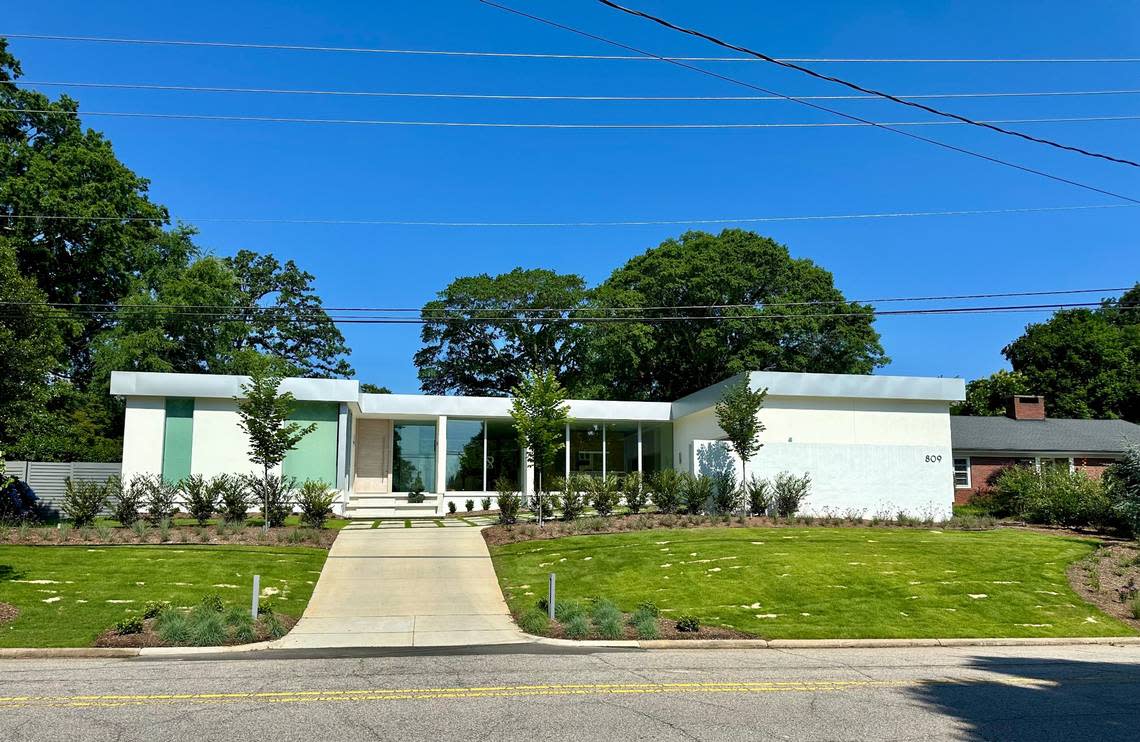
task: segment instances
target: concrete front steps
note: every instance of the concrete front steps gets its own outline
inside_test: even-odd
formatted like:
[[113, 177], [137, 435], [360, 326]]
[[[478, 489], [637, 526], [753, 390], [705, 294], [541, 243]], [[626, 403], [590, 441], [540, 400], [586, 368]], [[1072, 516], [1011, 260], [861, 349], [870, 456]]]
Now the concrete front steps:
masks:
[[440, 496], [436, 494], [425, 494], [423, 503], [409, 503], [406, 494], [374, 494], [352, 493], [346, 507], [345, 517], [352, 519], [412, 518], [436, 517]]

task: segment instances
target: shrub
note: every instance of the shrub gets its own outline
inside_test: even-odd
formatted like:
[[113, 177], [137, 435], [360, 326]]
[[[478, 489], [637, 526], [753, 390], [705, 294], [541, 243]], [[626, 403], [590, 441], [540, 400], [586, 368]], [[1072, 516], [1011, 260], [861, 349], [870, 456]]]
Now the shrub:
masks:
[[549, 631], [549, 618], [546, 612], [536, 608], [532, 608], [520, 617], [518, 623], [520, 628], [525, 632], [530, 634], [541, 635]]
[[91, 524], [107, 504], [107, 482], [97, 482], [85, 480], [74, 481], [68, 476], [65, 480], [65, 490], [62, 508], [65, 515], [77, 526], [82, 526]]
[[448, 504], [448, 510], [450, 514], [454, 514], [458, 511], [456, 505], [454, 501], [448, 501], [447, 506]]
[[324, 481], [316, 480], [306, 480], [301, 486], [297, 493], [296, 500], [300, 510], [300, 519], [302, 523], [317, 529], [323, 528], [327, 519], [332, 513], [332, 506], [337, 497], [336, 491], [330, 491], [330, 485]]
[[777, 515], [784, 518], [792, 518], [810, 493], [811, 477], [806, 473], [798, 477], [786, 471], [776, 475], [771, 484], [773, 504]]
[[701, 513], [707, 507], [713, 491], [713, 484], [711, 478], [684, 473], [682, 477], [681, 498], [686, 512], [693, 515]]
[[415, 504], [423, 503], [425, 501], [424, 486], [421, 477], [417, 474], [416, 478], [408, 494], [408, 502]]
[[275, 611], [272, 602], [259, 600], [258, 605], [258, 615], [275, 615]]
[[269, 636], [274, 639], [280, 638], [287, 633], [284, 625], [276, 615], [271, 614], [266, 616], [263, 620], [264, 625]]
[[143, 618], [137, 615], [131, 615], [123, 618], [116, 622], [114, 628], [115, 633], [122, 635], [137, 634], [142, 632], [144, 627]]
[[577, 520], [583, 514], [585, 507], [585, 494], [590, 484], [585, 476], [579, 475], [573, 475], [566, 480], [562, 498], [562, 515], [564, 520], [569, 521]]
[[637, 633], [638, 639], [646, 640], [657, 639], [659, 635], [658, 623], [656, 618], [648, 617], [644, 617], [633, 624]]
[[467, 499], [464, 504], [466, 512], [470, 513], [474, 511], [475, 503], [473, 499]]
[[700, 622], [697, 617], [690, 615], [682, 615], [676, 621], [676, 627], [677, 631], [685, 633], [695, 633], [700, 631]]
[[224, 604], [221, 596], [217, 593], [207, 593], [201, 597], [197, 607], [208, 612], [221, 613], [224, 609]]
[[662, 513], [669, 514], [676, 513], [680, 507], [681, 503], [682, 475], [672, 469], [663, 469], [651, 478], [651, 499], [655, 507]]
[[[38, 499], [31, 487], [24, 481], [7, 477], [0, 473], [0, 524], [21, 523], [36, 519], [38, 508]], [[2, 458], [0, 458], [0, 468], [2, 468]]]
[[177, 496], [179, 492], [179, 484], [168, 482], [158, 475], [143, 475], [137, 478], [142, 489], [143, 504], [147, 513], [146, 520], [153, 525], [159, 524], [162, 520], [171, 518], [177, 510]]
[[599, 598], [594, 600], [590, 608], [591, 618], [597, 626], [604, 622], [613, 619], [620, 621], [621, 617], [621, 612], [613, 602], [607, 599]]
[[270, 528], [282, 526], [292, 509], [292, 499], [296, 484], [294, 478], [284, 478], [270, 473], [267, 477], [250, 475], [246, 477], [246, 485], [253, 502], [260, 506], [267, 524]]
[[485, 512], [491, 510], [492, 504], [492, 498], [486, 496], [481, 499], [480, 503], [481, 505], [481, 510]]
[[221, 490], [215, 485], [215, 480], [207, 480], [201, 475], [191, 475], [179, 483], [179, 488], [183, 497], [183, 502], [189, 515], [194, 518], [199, 526], [205, 525], [212, 516], [217, 508]]
[[603, 477], [588, 477], [590, 498], [591, 504], [600, 516], [610, 516], [620, 501], [620, 493], [618, 481], [615, 475], [609, 473]]
[[736, 486], [735, 474], [731, 471], [723, 471], [710, 478], [712, 486], [711, 511], [717, 514], [729, 514], [741, 510], [743, 498], [741, 490]]
[[1127, 448], [1124, 457], [1109, 468], [1105, 476], [1107, 490], [1112, 502], [1113, 511], [1134, 536], [1140, 536], [1140, 446], [1132, 445]]
[[567, 638], [578, 640], [584, 639], [590, 634], [590, 625], [588, 620], [584, 613], [578, 613], [565, 620], [559, 619], [563, 624]]
[[1113, 509], [1103, 483], [1089, 478], [1083, 471], [1070, 472], [1065, 466], [1043, 466], [1040, 471], [1024, 466], [1015, 466], [1002, 471], [995, 480], [994, 501], [1003, 514], [1022, 518], [1028, 522], [1064, 526], [1103, 525], [1112, 518]]
[[155, 627], [160, 639], [165, 643], [173, 645], [183, 644], [189, 641], [190, 635], [188, 618], [181, 611], [175, 610], [169, 610], [160, 614], [156, 620]]
[[621, 639], [623, 636], [623, 628], [620, 616], [608, 616], [601, 621], [596, 623], [596, 627], [601, 638], [609, 640]]
[[250, 495], [247, 481], [242, 477], [223, 474], [211, 479], [211, 484], [219, 489], [219, 496], [220, 500], [218, 508], [224, 523], [245, 523], [250, 506]]
[[502, 524], [514, 524], [517, 520], [521, 504], [519, 496], [515, 491], [515, 484], [508, 478], [504, 476], [498, 479], [495, 485], [498, 495], [499, 519]]
[[113, 517], [124, 527], [130, 528], [138, 521], [145, 497], [147, 475], [136, 475], [126, 487], [119, 481], [118, 486], [114, 488], [111, 505]]
[[752, 515], [761, 516], [767, 515], [772, 506], [772, 489], [770, 484], [766, 479], [757, 478], [754, 474], [746, 486], [749, 510]]
[[579, 616], [585, 617], [585, 612], [581, 604], [576, 601], [557, 601], [555, 607], [555, 616], [558, 621], [564, 624]]
[[631, 472], [625, 476], [622, 487], [624, 494], [625, 502], [631, 514], [639, 514], [645, 507], [648, 500], [648, 493], [643, 481], [642, 475], [638, 472]]
[[227, 639], [226, 625], [220, 612], [210, 611], [195, 611], [190, 614], [189, 623], [189, 642], [195, 646], [217, 646], [225, 643]]
[[160, 601], [148, 601], [144, 604], [143, 611], [143, 617], [149, 619], [158, 617], [166, 610], [167, 606], [166, 604]]
[[131, 530], [140, 541], [145, 540], [149, 532], [149, 528], [146, 522], [142, 520], [138, 520], [131, 526]]
[[658, 607], [653, 602], [643, 602], [638, 605], [631, 621], [635, 623], [647, 618], [654, 619], [658, 618], [660, 614]]

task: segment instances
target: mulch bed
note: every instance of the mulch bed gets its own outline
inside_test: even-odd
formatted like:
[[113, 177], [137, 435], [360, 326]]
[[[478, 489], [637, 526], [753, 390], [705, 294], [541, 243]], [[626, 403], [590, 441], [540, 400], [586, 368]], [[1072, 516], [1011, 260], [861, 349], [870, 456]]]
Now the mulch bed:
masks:
[[266, 533], [259, 527], [220, 530], [218, 526], [172, 526], [164, 533], [157, 527], [150, 527], [141, 535], [128, 528], [112, 528], [102, 537], [96, 528], [58, 528], [41, 526], [24, 529], [13, 527], [0, 530], [0, 544], [19, 545], [82, 545], [86, 546], [129, 545], [207, 545], [304, 546], [328, 549], [336, 538], [338, 531], [329, 529], [316, 530], [304, 528], [290, 527], [275, 528]]
[[1070, 566], [1067, 572], [1070, 585], [1083, 599], [1095, 605], [1103, 611], [1136, 629], [1140, 629], [1140, 621], [1132, 614], [1132, 603], [1140, 593], [1140, 547], [1135, 543], [1116, 542], [1104, 545], [1089, 557]]
[[[710, 626], [702, 624], [698, 632], [681, 632], [676, 629], [675, 621], [666, 618], [658, 619], [658, 627], [659, 639], [678, 640], [737, 639], [755, 639], [755, 635], [722, 626]], [[548, 637], [562, 639], [568, 638], [561, 624], [555, 620], [550, 623], [548, 631], [542, 635]], [[639, 639], [634, 626], [624, 625], [622, 640], [635, 640]], [[602, 637], [592, 635], [585, 638], [589, 640], [596, 640]]]
[[[148, 647], [181, 646], [164, 643], [154, 630], [155, 619], [146, 619], [144, 623], [144, 629], [141, 633], [121, 635], [110, 629], [106, 630], [96, 639], [95, 647], [136, 648]], [[253, 642], [267, 641], [271, 638], [260, 623], [255, 626], [255, 636]], [[288, 632], [296, 623], [297, 619], [289, 616], [277, 614], [277, 617]], [[240, 642], [228, 641], [224, 646], [238, 646]]]
[[20, 612], [19, 608], [14, 605], [8, 603], [0, 602], [0, 624], [8, 623], [14, 621], [19, 616]]

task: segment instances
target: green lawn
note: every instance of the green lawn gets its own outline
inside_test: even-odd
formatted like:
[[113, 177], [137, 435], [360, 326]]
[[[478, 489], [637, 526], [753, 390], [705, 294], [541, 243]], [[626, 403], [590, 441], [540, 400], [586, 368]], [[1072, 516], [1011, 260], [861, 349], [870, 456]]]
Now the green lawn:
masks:
[[16, 605], [22, 613], [13, 623], [0, 625], [0, 646], [15, 647], [91, 646], [98, 635], [128, 613], [140, 611], [147, 600], [169, 601], [174, 606], [193, 606], [205, 593], [220, 593], [227, 605], [250, 605], [253, 574], [261, 575], [262, 596], [273, 602], [276, 612], [299, 617], [306, 606], [327, 554], [325, 549], [293, 547], [215, 546], [177, 546], [0, 546], [0, 601]]
[[1096, 541], [1013, 530], [974, 532], [909, 529], [813, 528], [709, 528], [647, 531], [522, 542], [491, 548], [494, 564], [508, 602], [517, 615], [546, 593], [548, 572], [557, 572], [558, 600], [606, 597], [628, 613], [644, 600], [654, 602], [666, 617], [694, 614], [707, 624], [723, 625], [766, 638], [901, 638], [1094, 636], [1135, 634], [1132, 629], [1082, 601], [1070, 588], [1065, 577], [1066, 566], [1092, 552]]

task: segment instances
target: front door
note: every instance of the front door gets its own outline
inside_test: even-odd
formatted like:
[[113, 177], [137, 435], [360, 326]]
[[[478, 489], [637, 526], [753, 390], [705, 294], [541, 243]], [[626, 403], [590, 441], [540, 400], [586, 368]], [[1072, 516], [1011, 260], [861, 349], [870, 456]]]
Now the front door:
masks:
[[372, 420], [362, 419], [357, 421], [355, 451], [355, 476], [353, 490], [358, 493], [389, 493], [391, 485], [392, 424], [390, 420]]

